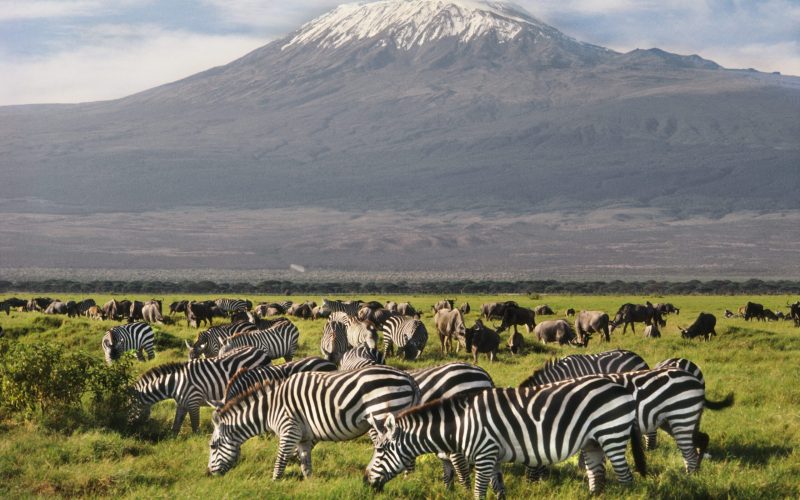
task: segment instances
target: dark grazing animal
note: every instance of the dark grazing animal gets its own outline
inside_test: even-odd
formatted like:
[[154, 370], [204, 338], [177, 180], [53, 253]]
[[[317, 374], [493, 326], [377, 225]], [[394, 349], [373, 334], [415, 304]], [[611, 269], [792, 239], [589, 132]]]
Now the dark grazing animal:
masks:
[[625, 457], [626, 444], [630, 438], [634, 443], [634, 455], [639, 471], [644, 473], [646, 467], [637, 425], [635, 400], [625, 388], [608, 380], [595, 377], [586, 380], [565, 382], [535, 389], [487, 389], [464, 396], [438, 400], [386, 418], [384, 422], [375, 422], [374, 427], [378, 437], [372, 458], [366, 470], [366, 480], [377, 490], [400, 472], [412, 466], [416, 457], [428, 453], [442, 453], [461, 458], [455, 469], [466, 472], [467, 464], [475, 463], [474, 498], [484, 498], [490, 481], [498, 497], [503, 499], [505, 490], [499, 463], [514, 462], [532, 466], [555, 463], [565, 460], [580, 450], [584, 452], [590, 491], [596, 493], [603, 489], [605, 456], [609, 458], [621, 483], [632, 483], [632, 476]]
[[133, 350], [140, 361], [144, 361], [144, 357], [143, 353], [146, 352], [148, 359], [153, 359], [155, 355], [154, 348], [154, 333], [151, 327], [146, 323], [129, 323], [129, 324], [118, 326], [107, 331], [103, 337], [101, 342], [101, 346], [104, 352], [106, 363], [110, 365], [114, 361], [118, 360], [123, 353]]
[[276, 433], [279, 439], [277, 456], [272, 477], [277, 480], [283, 475], [288, 459], [297, 452], [303, 474], [307, 479], [312, 473], [311, 452], [314, 445], [321, 441], [345, 441], [359, 437], [370, 429], [368, 418], [381, 423], [391, 414], [413, 406], [419, 401], [419, 389], [412, 376], [398, 369], [385, 366], [372, 366], [353, 371], [321, 372], [303, 372], [294, 374], [279, 384], [257, 384], [244, 394], [235, 398], [213, 413], [214, 430], [209, 445], [208, 473], [223, 474], [233, 467], [239, 456], [242, 443], [252, 437], [269, 431]]
[[670, 303], [658, 303], [653, 306], [657, 311], [663, 315], [672, 314], [672, 313], [680, 315], [680, 309], [676, 307]]
[[504, 301], [506, 302], [484, 303], [481, 307], [481, 316], [483, 319], [488, 321], [494, 319], [502, 319], [506, 308], [511, 307], [518, 307], [518, 304], [514, 301]]
[[454, 299], [442, 299], [434, 304], [431, 308], [433, 313], [435, 313], [441, 310], [450, 310], [454, 309]]
[[565, 310], [565, 315], [569, 317], [573, 316], [577, 313], [576, 312], [574, 308], [569, 308]]
[[743, 315], [744, 319], [748, 321], [754, 318], [761, 321], [765, 321], [764, 310], [764, 305], [748, 301], [745, 307]]
[[657, 323], [655, 323], [646, 326], [644, 330], [644, 338], [661, 338], [661, 333]]
[[712, 336], [716, 336], [715, 328], [716, 324], [716, 318], [713, 314], [701, 312], [698, 317], [692, 325], [685, 329], [681, 329], [681, 336], [685, 339], [692, 339], [699, 336], [703, 337], [705, 341], [709, 341]]
[[10, 297], [1, 302], [0, 303], [0, 311], [5, 310], [6, 314], [10, 314], [10, 309], [19, 309], [26, 310], [28, 302], [26, 300], [15, 297]]
[[554, 310], [548, 305], [544, 304], [543, 305], [539, 305], [534, 308], [534, 312], [538, 315], [553, 315], [555, 314]]
[[64, 315], [68, 313], [68, 309], [67, 304], [59, 300], [54, 300], [48, 305], [44, 311], [44, 314], [55, 314]]
[[143, 321], [142, 309], [145, 304], [141, 301], [136, 300], [132, 301], [128, 316], [128, 322], [139, 321]]
[[227, 356], [205, 359], [198, 359], [186, 362], [175, 362], [155, 367], [144, 373], [134, 385], [134, 420], [140, 420], [149, 416], [150, 408], [155, 403], [168, 399], [175, 399], [177, 407], [172, 429], [174, 434], [178, 433], [187, 413], [190, 417], [192, 432], [199, 431], [199, 408], [211, 402], [223, 400], [228, 382], [240, 369], [261, 366], [270, 363], [270, 358], [261, 350], [250, 348], [245, 348], [232, 352]]
[[776, 321], [778, 320], [778, 316], [771, 310], [767, 308], [764, 308], [764, 317], [766, 321]]
[[471, 310], [470, 304], [468, 302], [464, 302], [459, 308], [461, 311], [463, 315], [469, 314]]
[[790, 311], [789, 315], [794, 322], [796, 327], [800, 327], [800, 301], [790, 304]]
[[85, 316], [87, 315], [87, 311], [92, 307], [97, 305], [94, 299], [88, 298], [77, 303], [77, 311], [78, 315]]
[[516, 306], [506, 306], [503, 313], [501, 325], [497, 329], [497, 334], [501, 333], [510, 327], [514, 327], [514, 332], [517, 333], [517, 325], [524, 325], [528, 333], [530, 334], [536, 325], [535, 318], [535, 313], [532, 309]]
[[37, 297], [31, 299], [27, 302], [26, 307], [28, 312], [41, 311], [45, 310], [49, 305], [53, 301], [59, 299], [54, 299], [47, 297]]
[[417, 315], [417, 311], [415, 309], [411, 304], [407, 302], [402, 302], [404, 303], [399, 303], [397, 307], [397, 311], [400, 315], [413, 317], [413, 316]]
[[733, 312], [728, 309], [725, 309], [724, 313], [724, 317], [727, 318], [732, 318], [736, 315]]
[[513, 355], [520, 353], [524, 347], [525, 342], [522, 334], [517, 332], [518, 333], [510, 333], [507, 343], [507, 347]]
[[[440, 340], [441, 348], [441, 352], [443, 356], [447, 355], [452, 349], [453, 337], [457, 342], [465, 337], [466, 329], [461, 311], [449, 309], [439, 309], [434, 316], [434, 320]], [[455, 350], [458, 351], [458, 343]]]
[[582, 311], [577, 314], [574, 325], [577, 337], [580, 339], [590, 338], [592, 333], [600, 333], [602, 338], [606, 341], [610, 341], [609, 324], [609, 318], [608, 314], [602, 311]]
[[638, 322], [642, 322], [648, 325], [655, 321], [662, 327], [666, 326], [666, 322], [658, 311], [654, 308], [649, 301], [644, 305], [627, 303], [622, 305], [617, 312], [614, 319], [611, 323], [611, 327], [610, 331], [612, 332], [621, 324], [623, 324], [623, 334], [625, 334], [629, 324], [631, 327], [634, 334], [635, 328], [634, 323]]
[[186, 300], [182, 300], [180, 301], [172, 302], [170, 305], [170, 310], [169, 315], [172, 316], [176, 313], [186, 312], [186, 307], [190, 301]]
[[487, 354], [487, 358], [492, 362], [496, 361], [500, 342], [500, 337], [495, 331], [485, 326], [479, 318], [472, 327], [465, 330], [466, 348], [467, 352], [471, 352], [473, 356], [473, 360], [477, 365], [478, 359], [478, 354], [483, 353]]
[[163, 323], [164, 321], [159, 304], [155, 301], [150, 301], [143, 305], [141, 314], [144, 321], [148, 323]]
[[213, 326], [213, 314], [208, 304], [199, 302], [189, 302], [186, 307], [187, 326], [198, 328], [204, 322], [208, 324], [208, 326]]

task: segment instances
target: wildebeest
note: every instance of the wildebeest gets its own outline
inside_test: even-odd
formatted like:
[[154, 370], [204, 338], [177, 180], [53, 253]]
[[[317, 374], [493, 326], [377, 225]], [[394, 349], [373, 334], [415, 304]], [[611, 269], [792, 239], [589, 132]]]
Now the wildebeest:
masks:
[[434, 319], [440, 339], [442, 355], [446, 355], [452, 348], [452, 340], [454, 336], [457, 342], [465, 337], [466, 329], [461, 312], [457, 309], [453, 310], [449, 309], [441, 309], [434, 314]]
[[79, 315], [86, 316], [87, 311], [93, 306], [97, 305], [94, 299], [88, 298], [77, 303], [77, 312]]
[[761, 321], [765, 321], [764, 308], [762, 304], [751, 302], [748, 301], [744, 308], [744, 312], [743, 315], [744, 319], [748, 321], [755, 318]]
[[530, 309], [517, 306], [515, 307], [506, 307], [502, 319], [501, 325], [497, 328], [497, 332], [500, 333], [513, 326], [515, 334], [517, 332], [517, 325], [524, 325], [526, 328], [528, 333], [531, 333], [536, 325], [535, 320], [535, 312]]
[[30, 299], [27, 303], [26, 306], [27, 311], [31, 312], [38, 311], [42, 311], [46, 309], [53, 301], [59, 299], [54, 299], [47, 297], [38, 297]]
[[67, 304], [59, 300], [54, 300], [48, 305], [44, 311], [44, 314], [67, 314], [68, 310], [67, 308]]
[[287, 314], [298, 318], [305, 319], [310, 319], [312, 316], [312, 307], [307, 303], [295, 303], [287, 310]]
[[478, 354], [483, 353], [487, 354], [488, 359], [492, 362], [496, 360], [500, 342], [500, 337], [495, 331], [485, 326], [479, 318], [472, 327], [465, 330], [465, 346], [467, 351], [472, 353], [474, 362], [477, 364], [478, 360]]
[[569, 308], [565, 310], [565, 315], [569, 317], [573, 316], [577, 313], [576, 312], [574, 308]]
[[198, 328], [204, 322], [208, 323], [209, 326], [213, 325], [212, 314], [210, 307], [207, 304], [198, 302], [189, 302], [186, 308], [187, 326]]
[[548, 305], [546, 304], [542, 304], [544, 305], [539, 305], [534, 308], [534, 312], [538, 315], [554, 315], [555, 313], [552, 308]]
[[696, 320], [689, 328], [681, 329], [681, 337], [687, 339], [691, 339], [699, 336], [703, 336], [704, 340], [709, 341], [711, 337], [716, 335], [715, 328], [716, 322], [716, 318], [713, 314], [701, 312]]
[[789, 315], [794, 322], [796, 327], [800, 327], [800, 300], [790, 305], [790, 313]]
[[18, 309], [26, 309], [28, 303], [26, 300], [13, 297], [9, 297], [11, 298], [6, 299], [0, 303], [0, 310], [5, 310], [8, 315], [11, 308]]
[[96, 305], [90, 307], [85, 314], [89, 319], [100, 320], [105, 319], [105, 315], [102, 308]]
[[653, 306], [657, 311], [663, 315], [674, 313], [679, 315], [680, 309], [676, 307], [670, 303], [658, 303]]
[[577, 337], [583, 339], [590, 337], [592, 333], [600, 333], [602, 338], [606, 341], [610, 341], [609, 326], [609, 318], [608, 314], [602, 311], [580, 311], [575, 320], [575, 329]]
[[181, 313], [181, 312], [185, 313], [186, 307], [189, 302], [188, 300], [182, 300], [180, 301], [172, 302], [170, 305], [170, 310], [169, 315], [172, 316], [176, 313]]
[[725, 309], [724, 316], [726, 318], [732, 318], [736, 315], [733, 312], [728, 309]]
[[485, 303], [481, 305], [481, 317], [486, 320], [497, 319], [502, 319], [506, 308], [511, 307], [518, 307], [518, 304], [514, 301], [507, 301], [503, 302]]
[[452, 310], [454, 307], [454, 299], [442, 299], [434, 304], [431, 308], [434, 313], [438, 312], [440, 310]]
[[128, 321], [130, 322], [139, 321], [143, 321], [142, 310], [144, 304], [142, 301], [134, 300], [131, 304], [128, 316]]
[[767, 308], [764, 308], [763, 314], [766, 321], [777, 321], [778, 319], [777, 315], [771, 310]]
[[397, 308], [398, 306], [397, 302], [389, 300], [384, 304], [384, 308], [385, 308], [393, 312], [397, 312]]
[[117, 320], [128, 317], [130, 313], [131, 302], [127, 300], [117, 301], [116, 299], [112, 299], [103, 305], [103, 311], [106, 319]]
[[417, 311], [415, 309], [411, 304], [407, 302], [397, 304], [397, 312], [402, 315], [414, 317], [413, 316], [417, 315]]
[[660, 338], [661, 334], [657, 323], [652, 323], [651, 325], [647, 325], [644, 330], [644, 338]]
[[534, 331], [537, 339], [543, 343], [556, 342], [562, 345], [567, 344], [576, 344], [586, 346], [588, 345], [588, 337], [578, 338], [575, 331], [569, 323], [562, 319], [554, 320], [543, 321], [536, 325]]
[[613, 321], [610, 322], [611, 326], [611, 333], [621, 324], [623, 324], [623, 334], [625, 334], [629, 324], [635, 334], [634, 322], [642, 322], [648, 325], [655, 321], [662, 327], [666, 326], [666, 322], [661, 315], [653, 306], [649, 301], [644, 305], [627, 303], [622, 305], [617, 312]]
[[163, 323], [164, 321], [160, 308], [157, 302], [153, 301], [149, 301], [149, 302], [143, 305], [141, 313], [143, 320], [148, 323]]
[[513, 355], [517, 354], [521, 352], [524, 346], [524, 340], [523, 335], [517, 332], [518, 333], [510, 333], [507, 343], [507, 347]]
[[469, 314], [471, 310], [471, 308], [468, 302], [464, 302], [459, 308], [461, 311], [463, 315]]

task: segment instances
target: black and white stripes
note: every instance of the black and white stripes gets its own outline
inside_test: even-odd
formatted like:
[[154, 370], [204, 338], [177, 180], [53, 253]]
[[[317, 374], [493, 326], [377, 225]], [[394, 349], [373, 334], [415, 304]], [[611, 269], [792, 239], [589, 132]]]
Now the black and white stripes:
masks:
[[153, 359], [155, 355], [154, 348], [154, 333], [152, 328], [149, 324], [141, 322], [137, 322], [115, 327], [107, 331], [103, 337], [101, 343], [105, 358], [106, 363], [110, 364], [114, 361], [118, 360], [123, 353], [130, 351], [136, 351], [136, 356], [140, 361], [144, 361], [144, 357], [143, 352], [147, 352], [147, 359]]
[[253, 330], [237, 334], [227, 338], [219, 351], [220, 354], [239, 347], [250, 346], [258, 348], [264, 351], [273, 359], [282, 357], [287, 361], [291, 361], [298, 347], [299, 339], [299, 331], [293, 323], [287, 321], [278, 323], [267, 329], [263, 330]]
[[420, 320], [405, 316], [394, 316], [387, 319], [383, 325], [382, 329], [383, 337], [383, 351], [385, 356], [393, 355], [395, 346], [400, 354], [402, 352], [405, 359], [415, 359], [423, 352], [428, 340], [428, 333], [426, 327]]

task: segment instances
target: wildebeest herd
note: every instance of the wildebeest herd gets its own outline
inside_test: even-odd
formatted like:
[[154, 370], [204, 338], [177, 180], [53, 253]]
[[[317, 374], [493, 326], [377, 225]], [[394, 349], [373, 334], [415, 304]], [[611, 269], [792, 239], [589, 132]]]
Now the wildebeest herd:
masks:
[[[208, 466], [210, 474], [223, 474], [236, 464], [243, 442], [261, 433], [275, 433], [279, 441], [272, 479], [282, 477], [288, 460], [296, 456], [306, 477], [312, 474], [311, 451], [318, 441], [346, 441], [368, 433], [375, 448], [363, 479], [378, 490], [402, 471], [413, 471], [416, 457], [435, 452], [441, 460], [445, 484], [470, 484], [470, 468], [475, 471], [474, 496], [483, 498], [490, 485], [500, 498], [505, 492], [500, 462], [524, 463], [528, 479], [537, 480], [545, 467], [579, 453], [591, 493], [603, 490], [605, 458], [609, 459], [620, 483], [634, 480], [624, 452], [630, 442], [637, 471], [646, 475], [646, 458], [641, 441], [652, 450], [659, 427], [674, 439], [689, 473], [698, 471], [710, 438], [699, 429], [703, 409], [719, 410], [733, 404], [733, 394], [718, 402], [705, 398], [705, 380], [699, 367], [690, 360], [672, 357], [652, 367], [632, 351], [612, 350], [597, 354], [577, 354], [551, 360], [513, 388], [496, 388], [488, 372], [473, 364], [458, 362], [406, 371], [383, 364], [392, 355], [413, 360], [425, 355], [429, 335], [420, 313], [408, 303], [323, 300], [322, 304], [281, 302], [256, 304], [246, 300], [182, 301], [170, 304], [168, 316], [161, 315], [162, 301], [110, 301], [99, 308], [90, 298], [78, 303], [38, 297], [30, 300], [8, 299], [0, 303], [0, 311], [11, 308], [128, 321], [107, 331], [100, 342], [108, 364], [130, 350], [140, 359], [155, 357], [155, 333], [150, 323], [166, 323], [176, 314], [184, 313], [189, 327], [208, 327], [187, 343], [188, 362], [160, 364], [144, 373], [134, 385], [132, 421], [147, 418], [151, 405], [166, 399], [176, 400], [177, 408], [172, 429], [176, 434], [188, 413], [193, 431], [199, 430], [199, 407], [214, 404]], [[483, 304], [475, 324], [467, 327], [464, 317], [470, 306], [445, 299], [431, 307], [441, 355], [464, 348], [476, 364], [480, 353], [497, 361], [503, 332], [509, 330], [507, 349], [514, 356], [525, 348], [519, 325], [538, 341], [586, 347], [594, 334], [607, 343], [615, 329], [645, 323], [645, 337], [658, 338], [669, 314], [680, 314], [672, 304], [623, 304], [612, 317], [602, 310], [564, 311], [567, 319], [536, 321], [535, 317], [554, 314], [549, 307], [526, 308], [513, 301]], [[319, 356], [294, 360], [301, 333], [291, 318], [324, 319]], [[716, 316], [702, 312], [690, 326], [680, 329], [683, 339], [715, 336]], [[770, 320], [763, 305], [748, 302], [739, 313], [746, 320]], [[797, 301], [784, 316], [800, 327], [800, 305]], [[285, 363], [272, 365], [280, 357]]]

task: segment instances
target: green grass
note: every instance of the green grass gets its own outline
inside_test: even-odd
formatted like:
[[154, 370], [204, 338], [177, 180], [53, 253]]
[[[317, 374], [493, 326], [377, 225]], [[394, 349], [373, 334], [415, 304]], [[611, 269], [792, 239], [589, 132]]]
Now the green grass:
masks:
[[[672, 296], [649, 300], [673, 302], [682, 309], [680, 316], [670, 315], [662, 339], [643, 339], [639, 327], [636, 335], [615, 332], [609, 345], [593, 340], [588, 350], [550, 345], [544, 352], [533, 352], [529, 334], [526, 354], [515, 357], [503, 352], [498, 363], [480, 362], [499, 386], [515, 386], [552, 355], [599, 351], [620, 347], [640, 353], [651, 365], [667, 357], [682, 356], [697, 362], [704, 371], [709, 399], [719, 399], [732, 390], [737, 397], [734, 407], [719, 412], [705, 411], [702, 429], [711, 436], [710, 455], [697, 475], [687, 476], [675, 443], [662, 432], [657, 449], [647, 454], [651, 475], [643, 479], [637, 475], [633, 487], [620, 487], [609, 468], [606, 496], [616, 498], [799, 498], [800, 469], [800, 331], [789, 322], [759, 323], [721, 317], [725, 308], [733, 310], [750, 299], [783, 311], [790, 297]], [[173, 401], [154, 406], [151, 425], [163, 431], [156, 440], [141, 440], [100, 429], [68, 435], [47, 431], [7, 413], [0, 420], [0, 498], [48, 496], [186, 497], [363, 498], [463, 498], [469, 496], [460, 486], [448, 493], [440, 483], [440, 464], [434, 456], [422, 457], [414, 474], [392, 480], [378, 496], [362, 484], [362, 472], [372, 453], [367, 437], [344, 443], [318, 443], [313, 452], [314, 477], [303, 481], [298, 464], [290, 463], [285, 478], [275, 483], [271, 479], [277, 439], [267, 436], [252, 439], [243, 446], [240, 463], [224, 477], [206, 477], [211, 409], [202, 410], [200, 434], [191, 434], [188, 418], [179, 436], [171, 437], [168, 432], [175, 410]], [[0, 317], [8, 342], [54, 342], [71, 351], [85, 351], [101, 359], [100, 338], [114, 323], [15, 312]], [[526, 483], [520, 465], [505, 465], [508, 497], [585, 498], [589, 492], [573, 459], [556, 466], [548, 478], [537, 484]], [[471, 325], [482, 302], [513, 299], [526, 306], [547, 303], [561, 314], [567, 307], [613, 311], [623, 302], [643, 302], [645, 298], [630, 296], [545, 296], [534, 299], [523, 296], [457, 296], [457, 304], [467, 300], [474, 307], [466, 322]], [[135, 365], [139, 372], [162, 363], [187, 359], [182, 340], [194, 338], [199, 330], [187, 328], [185, 320], [175, 325], [158, 326], [158, 348], [155, 360]], [[407, 301], [426, 313], [423, 319], [432, 335], [421, 361], [389, 363], [407, 369], [466, 359], [465, 353], [443, 360], [438, 353], [438, 341], [429, 308], [440, 296], [396, 296], [392, 300]], [[701, 310], [717, 315], [717, 337], [710, 343], [680, 340], [678, 325], [687, 326]], [[323, 321], [296, 320], [301, 332], [300, 355], [318, 355]], [[320, 297], [292, 297], [295, 302], [309, 298], [320, 302]], [[247, 296], [255, 302], [276, 298]], [[383, 300], [387, 297], [360, 296], [365, 300]], [[94, 295], [99, 304], [111, 297]], [[59, 295], [64, 301], [83, 297]], [[165, 296], [166, 303], [177, 297]]]

